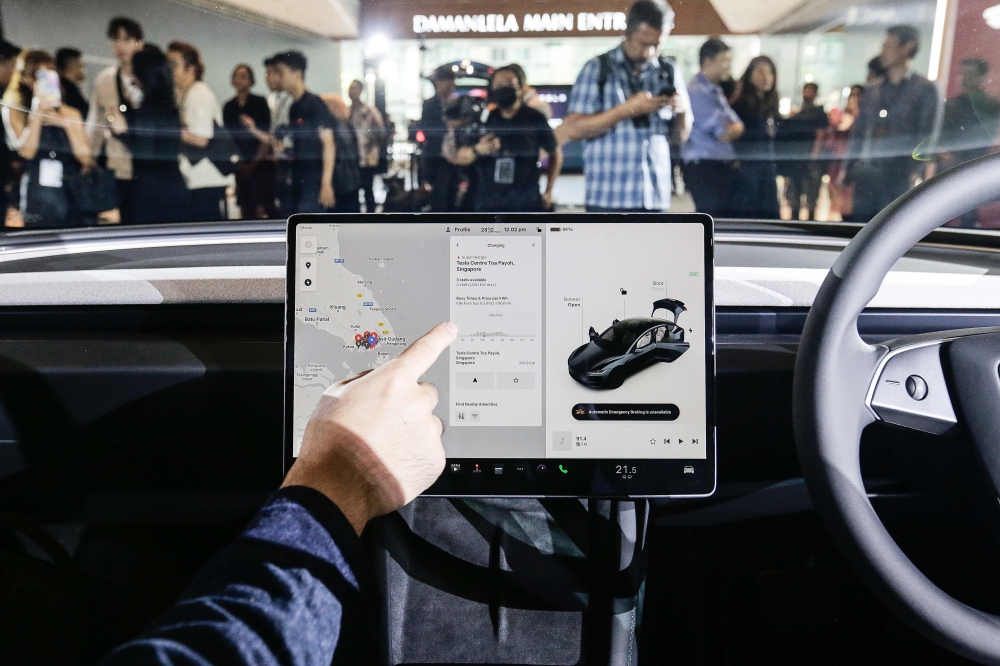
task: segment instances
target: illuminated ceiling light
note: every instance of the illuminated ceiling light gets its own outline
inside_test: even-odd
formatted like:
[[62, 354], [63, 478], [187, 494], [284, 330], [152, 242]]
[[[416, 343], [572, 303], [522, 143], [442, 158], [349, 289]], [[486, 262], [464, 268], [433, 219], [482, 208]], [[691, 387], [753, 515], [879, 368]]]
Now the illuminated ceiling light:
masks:
[[[928, 79], [932, 81], [937, 80], [940, 72], [940, 64], [943, 47], [945, 25], [947, 20], [947, 0], [937, 0], [930, 52], [930, 59], [928, 71]], [[985, 18], [986, 12], [983, 13]]]
[[368, 42], [368, 51], [370, 56], [377, 56], [385, 53], [388, 47], [388, 38], [383, 34], [379, 33], [370, 38]]
[[812, 83], [814, 80], [814, 76], [811, 74], [806, 74], [803, 80], [807, 83]]
[[806, 55], [813, 55], [815, 52], [815, 47], [810, 45], [811, 46], [806, 46], [804, 51]]
[[375, 82], [377, 77], [376, 76], [373, 72], [370, 72], [366, 74], [365, 78], [368, 83], [373, 83]]
[[1000, 5], [995, 5], [984, 10], [982, 16], [989, 27], [996, 30], [1000, 30]]

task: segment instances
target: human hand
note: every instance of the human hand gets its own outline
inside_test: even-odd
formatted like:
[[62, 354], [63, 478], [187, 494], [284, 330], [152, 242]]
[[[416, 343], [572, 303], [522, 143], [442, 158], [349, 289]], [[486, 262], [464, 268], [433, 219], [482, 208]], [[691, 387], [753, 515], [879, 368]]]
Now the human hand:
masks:
[[542, 211], [552, 211], [554, 207], [554, 202], [552, 192], [547, 191], [542, 194]]
[[689, 106], [686, 96], [675, 92], [673, 96], [666, 98], [669, 100], [666, 106], [670, 106], [673, 110], [675, 115], [677, 115], [689, 112]]
[[323, 395], [307, 426], [299, 456], [286, 477], [282, 487], [297, 485], [311, 487], [329, 497], [344, 514], [358, 533], [371, 518], [393, 511], [414, 499], [437, 479], [445, 466], [445, 455], [441, 440], [443, 424], [432, 412], [438, 401], [438, 394], [432, 384], [417, 381], [456, 338], [457, 328], [451, 323], [438, 325], [394, 359], [372, 371], [332, 385]]
[[483, 156], [494, 155], [500, 151], [500, 139], [494, 135], [490, 134], [486, 134], [480, 138], [475, 148], [476, 153]]
[[239, 118], [241, 124], [247, 129], [252, 130], [256, 129], [256, 124], [254, 120], [249, 116], [242, 113]]
[[623, 105], [626, 113], [628, 117], [633, 117], [651, 114], [656, 112], [671, 103], [671, 98], [664, 96], [654, 96], [651, 92], [643, 91], [635, 94], [628, 98]]
[[328, 184], [324, 184], [321, 189], [318, 201], [321, 206], [329, 209], [335, 207], [336, 203], [335, 195], [332, 186]]

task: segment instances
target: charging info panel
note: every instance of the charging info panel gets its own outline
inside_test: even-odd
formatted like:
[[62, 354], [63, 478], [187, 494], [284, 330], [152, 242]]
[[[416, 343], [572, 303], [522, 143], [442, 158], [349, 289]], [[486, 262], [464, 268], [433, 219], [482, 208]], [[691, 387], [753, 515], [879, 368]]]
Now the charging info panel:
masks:
[[542, 420], [542, 260], [542, 238], [535, 236], [453, 236], [450, 241], [450, 317], [459, 329], [459, 337], [451, 347], [450, 381], [451, 411], [448, 422], [452, 426], [542, 426]]

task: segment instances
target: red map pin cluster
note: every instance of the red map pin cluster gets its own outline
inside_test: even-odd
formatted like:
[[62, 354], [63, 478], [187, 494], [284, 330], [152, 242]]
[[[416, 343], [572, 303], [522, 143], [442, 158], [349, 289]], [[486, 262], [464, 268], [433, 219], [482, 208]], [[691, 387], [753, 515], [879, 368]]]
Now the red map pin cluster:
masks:
[[366, 331], [360, 334], [356, 334], [355, 339], [356, 347], [359, 348], [372, 349], [376, 347], [380, 339], [376, 331]]

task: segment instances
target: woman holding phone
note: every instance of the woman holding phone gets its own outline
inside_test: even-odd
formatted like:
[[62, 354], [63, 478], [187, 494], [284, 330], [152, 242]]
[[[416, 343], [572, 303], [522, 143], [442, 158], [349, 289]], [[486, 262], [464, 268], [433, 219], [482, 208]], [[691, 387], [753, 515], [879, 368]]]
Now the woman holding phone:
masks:
[[8, 139], [25, 163], [20, 189], [20, 210], [25, 227], [69, 227], [81, 225], [81, 217], [74, 208], [66, 183], [67, 179], [93, 168], [93, 160], [84, 127], [84, 120], [75, 108], [62, 104], [59, 79], [53, 57], [45, 51], [32, 50], [21, 53], [16, 71], [4, 96], [3, 120]]

